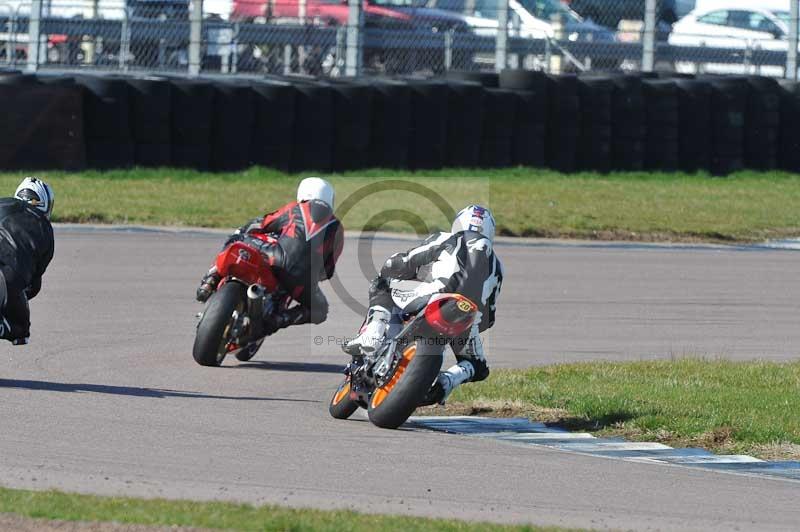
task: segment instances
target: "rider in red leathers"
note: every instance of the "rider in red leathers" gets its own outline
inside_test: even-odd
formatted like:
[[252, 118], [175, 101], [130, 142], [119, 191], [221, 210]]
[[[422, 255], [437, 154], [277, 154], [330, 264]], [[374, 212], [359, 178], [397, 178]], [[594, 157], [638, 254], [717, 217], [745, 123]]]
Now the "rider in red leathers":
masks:
[[[262, 254], [267, 258], [283, 288], [298, 304], [284, 313], [270, 318], [275, 321], [265, 325], [270, 333], [288, 326], [309, 323], [319, 324], [326, 320], [328, 312], [328, 302], [318, 285], [319, 281], [330, 279], [334, 273], [336, 263], [343, 249], [343, 227], [333, 212], [335, 193], [331, 184], [321, 178], [306, 178], [299, 184], [296, 202], [292, 202], [262, 218], [254, 219], [231, 235], [225, 243], [225, 247], [254, 233], [271, 233], [276, 236], [279, 244], [260, 247]], [[213, 265], [197, 288], [197, 301], [205, 302], [215, 290], [221, 278]]]

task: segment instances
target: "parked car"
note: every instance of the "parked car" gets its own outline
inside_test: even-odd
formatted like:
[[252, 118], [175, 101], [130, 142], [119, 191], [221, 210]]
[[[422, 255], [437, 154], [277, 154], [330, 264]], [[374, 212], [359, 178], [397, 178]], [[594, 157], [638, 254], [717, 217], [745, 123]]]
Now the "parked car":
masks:
[[[439, 73], [444, 69], [444, 50], [425, 49], [418, 45], [420, 34], [450, 31], [470, 32], [470, 27], [454, 14], [432, 9], [414, 7], [407, 4], [395, 5], [390, 2], [366, 0], [363, 9], [366, 31], [373, 31], [370, 41], [375, 44], [364, 49], [363, 63], [365, 70], [381, 73], [393, 74], [427, 72]], [[265, 0], [234, 0], [231, 21], [285, 25], [299, 24], [335, 27], [343, 27], [348, 23], [349, 9], [346, 0], [305, 0], [302, 14], [299, 0], [283, 0], [276, 2]], [[299, 68], [309, 74], [342, 75], [342, 50], [336, 47], [316, 46], [311, 42], [304, 46], [304, 59]], [[283, 49], [251, 43], [249, 52], [242, 55], [239, 67], [247, 70], [274, 70], [282, 67]], [[400, 44], [384, 45], [380, 43], [381, 38], [391, 35]], [[456, 54], [460, 64], [469, 60]]]
[[772, 2], [766, 0], [757, 7], [753, 7], [753, 2], [741, 0], [703, 1], [699, 7], [675, 24], [669, 39], [670, 44], [676, 46], [699, 46], [724, 49], [742, 50], [742, 63], [706, 63], [699, 65], [695, 62], [683, 61], [676, 63], [676, 69], [681, 72], [695, 72], [699, 70], [715, 73], [753, 73], [757, 72], [767, 75], [783, 75], [783, 67], [773, 66], [746, 65], [747, 55], [744, 50], [757, 50], [788, 51], [788, 17], [789, 7], [788, 2]]
[[[542, 39], [556, 38], [555, 21], [559, 20], [563, 25], [563, 39], [574, 42], [612, 42], [616, 40], [614, 32], [593, 22], [584, 20], [558, 0], [509, 0], [509, 11], [508, 15], [510, 35], [523, 38]], [[423, 0], [427, 7], [435, 7], [461, 13], [476, 34], [486, 36], [496, 36], [500, 3], [496, 0]], [[606, 57], [593, 62], [594, 66], [615, 66], [615, 62]], [[580, 57], [581, 62], [586, 57]]]
[[[603, 26], [614, 29], [618, 28], [620, 21], [625, 20], [643, 20], [645, 11], [645, 0], [567, 0], [569, 7], [585, 19], [589, 19]], [[676, 0], [660, 0], [658, 4], [657, 23], [669, 25], [674, 24], [678, 19], [676, 8]]]
[[607, 28], [598, 24], [594, 21], [583, 18], [560, 0], [513, 0], [524, 10], [540, 20], [547, 21], [560, 20], [564, 25], [564, 33], [569, 41], [586, 42], [612, 42], [616, 40], [615, 33]]
[[676, 0], [675, 14], [679, 20], [688, 14], [697, 7], [696, 0]]

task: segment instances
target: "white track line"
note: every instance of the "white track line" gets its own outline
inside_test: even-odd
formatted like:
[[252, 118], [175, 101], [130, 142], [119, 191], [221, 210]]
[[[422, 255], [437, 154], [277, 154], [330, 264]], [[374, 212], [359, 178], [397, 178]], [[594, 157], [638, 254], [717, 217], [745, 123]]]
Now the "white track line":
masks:
[[571, 433], [558, 428], [548, 427], [541, 423], [533, 423], [523, 418], [492, 418], [461, 416], [422, 416], [409, 418], [409, 426], [442, 432], [489, 438], [510, 443], [541, 446], [566, 451], [644, 463], [654, 463], [696, 467], [721, 471], [793, 480], [800, 480], [800, 462], [784, 461], [768, 462], [748, 455], [716, 455], [695, 448], [678, 449], [656, 442], [628, 442], [615, 439], [597, 438], [587, 433]]

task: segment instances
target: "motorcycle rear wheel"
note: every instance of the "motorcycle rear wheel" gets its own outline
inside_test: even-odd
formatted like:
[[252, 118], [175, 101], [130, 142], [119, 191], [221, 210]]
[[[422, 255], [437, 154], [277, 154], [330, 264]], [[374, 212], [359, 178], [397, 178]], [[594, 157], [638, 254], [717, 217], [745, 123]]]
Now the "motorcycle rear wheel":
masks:
[[229, 282], [224, 285], [215, 293], [210, 298], [202, 318], [198, 325], [193, 350], [193, 356], [196, 362], [203, 366], [220, 366], [227, 353], [227, 345], [230, 340], [228, 330], [232, 324], [234, 311], [245, 312], [246, 288], [238, 282]]
[[359, 405], [350, 398], [350, 380], [349, 377], [342, 382], [334, 395], [333, 395], [329, 404], [329, 412], [332, 417], [336, 419], [347, 419], [358, 409]]
[[368, 411], [368, 415], [371, 422], [378, 427], [393, 429], [403, 424], [412, 414], [431, 387], [437, 377], [442, 365], [444, 347], [440, 345], [434, 345], [426, 339], [418, 339], [415, 343], [407, 347], [403, 352], [403, 359], [399, 362], [394, 374], [390, 380], [380, 388], [376, 389], [371, 396]]

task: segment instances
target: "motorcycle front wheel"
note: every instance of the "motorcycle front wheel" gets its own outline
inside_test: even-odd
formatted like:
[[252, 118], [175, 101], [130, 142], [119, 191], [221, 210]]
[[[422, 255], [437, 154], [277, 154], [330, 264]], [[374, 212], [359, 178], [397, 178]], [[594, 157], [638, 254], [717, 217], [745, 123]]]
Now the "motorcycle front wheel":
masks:
[[444, 347], [423, 338], [405, 348], [393, 376], [381, 387], [376, 389], [371, 396], [368, 411], [368, 415], [371, 422], [378, 427], [393, 429], [403, 424], [412, 414], [431, 387], [437, 377], [442, 365]]
[[198, 325], [193, 350], [193, 356], [196, 362], [203, 366], [220, 366], [227, 353], [227, 346], [230, 340], [230, 330], [234, 321], [234, 312], [244, 313], [246, 304], [246, 288], [238, 282], [228, 282], [212, 295], [207, 304], [206, 309]]
[[359, 408], [358, 404], [350, 398], [350, 393], [351, 389], [350, 378], [348, 377], [342, 382], [329, 403], [329, 412], [332, 417], [338, 419], [347, 419]]

